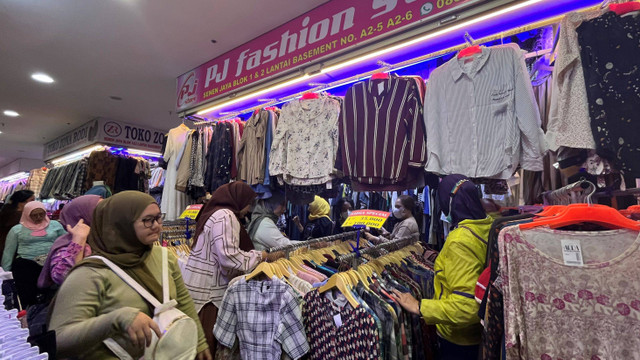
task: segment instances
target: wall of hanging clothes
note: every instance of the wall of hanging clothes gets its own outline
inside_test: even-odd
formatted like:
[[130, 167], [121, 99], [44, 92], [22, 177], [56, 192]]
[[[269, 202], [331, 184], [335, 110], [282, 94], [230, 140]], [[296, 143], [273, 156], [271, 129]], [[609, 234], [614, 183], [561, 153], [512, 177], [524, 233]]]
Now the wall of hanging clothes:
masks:
[[135, 190], [145, 192], [149, 190], [150, 165], [148, 160], [138, 157], [113, 154], [107, 150], [92, 151], [89, 157], [53, 168], [48, 171], [40, 189], [40, 199], [54, 198], [61, 200], [68, 200], [80, 196], [93, 186], [94, 182], [101, 181], [115, 193], [127, 190]]
[[0, 182], [0, 200], [4, 202], [9, 195], [16, 191], [20, 190], [27, 189], [27, 179], [23, 179], [19, 180], [7, 181]]

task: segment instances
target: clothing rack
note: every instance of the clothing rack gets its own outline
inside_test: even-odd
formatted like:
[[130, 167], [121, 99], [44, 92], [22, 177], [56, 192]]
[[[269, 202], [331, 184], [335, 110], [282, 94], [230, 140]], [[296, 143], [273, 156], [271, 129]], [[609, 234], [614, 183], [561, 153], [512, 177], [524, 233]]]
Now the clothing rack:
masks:
[[554, 205], [568, 205], [574, 203], [585, 203], [591, 204], [591, 198], [596, 190], [596, 186], [588, 180], [581, 180], [556, 190], [543, 193], [543, 197], [545, 204]]
[[410, 236], [386, 242], [373, 246], [362, 249], [358, 251], [336, 257], [336, 262], [344, 262], [358, 258], [365, 254], [369, 254], [381, 249], [387, 250], [390, 248], [394, 248], [394, 250], [398, 250], [402, 248], [410, 245], [415, 242], [417, 242], [415, 236]]
[[313, 244], [321, 242], [329, 242], [355, 236], [358, 234], [358, 231], [352, 231], [339, 234], [303, 241], [296, 242], [295, 244], [285, 245], [271, 248], [267, 249], [270, 254], [272, 252], [283, 251], [286, 253], [288, 258], [288, 253], [292, 251], [300, 248], [307, 247]]

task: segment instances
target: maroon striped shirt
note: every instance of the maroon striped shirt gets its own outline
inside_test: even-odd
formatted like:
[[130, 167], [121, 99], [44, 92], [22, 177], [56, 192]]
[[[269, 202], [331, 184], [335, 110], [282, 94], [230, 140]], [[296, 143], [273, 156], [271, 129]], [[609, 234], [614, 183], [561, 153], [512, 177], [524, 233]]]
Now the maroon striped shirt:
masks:
[[348, 90], [343, 103], [340, 125], [340, 133], [342, 148], [342, 164], [345, 175], [350, 177], [354, 185], [361, 185], [370, 189], [383, 190], [399, 190], [406, 188], [408, 175], [410, 168], [423, 168], [426, 162], [426, 139], [423, 118], [423, 111], [418, 82], [413, 78], [392, 76], [388, 79], [375, 79], [357, 83]]

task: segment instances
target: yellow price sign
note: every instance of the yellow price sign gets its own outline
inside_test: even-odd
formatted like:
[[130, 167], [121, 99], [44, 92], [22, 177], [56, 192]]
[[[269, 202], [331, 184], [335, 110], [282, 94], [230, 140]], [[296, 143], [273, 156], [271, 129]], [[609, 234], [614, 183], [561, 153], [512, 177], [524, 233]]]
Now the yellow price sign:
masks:
[[189, 218], [193, 220], [195, 220], [199, 212], [203, 206], [202, 204], [199, 204], [195, 205], [189, 205], [183, 212], [180, 216], [179, 218], [182, 219]]
[[344, 223], [341, 227], [350, 227], [358, 225], [367, 227], [380, 229], [386, 221], [390, 214], [389, 212], [380, 211], [374, 210], [355, 210], [351, 214]]

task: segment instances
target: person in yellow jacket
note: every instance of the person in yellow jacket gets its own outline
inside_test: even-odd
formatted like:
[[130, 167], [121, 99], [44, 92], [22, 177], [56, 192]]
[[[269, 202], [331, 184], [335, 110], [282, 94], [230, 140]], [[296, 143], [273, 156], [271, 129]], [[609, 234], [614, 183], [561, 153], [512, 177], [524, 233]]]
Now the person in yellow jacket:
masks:
[[484, 210], [479, 192], [473, 183], [463, 175], [449, 175], [443, 179], [438, 190], [439, 200], [441, 208], [454, 228], [447, 237], [444, 247], [436, 259], [434, 269], [436, 274], [434, 281], [435, 295], [433, 299], [424, 299], [420, 302], [407, 293], [394, 291], [394, 296], [399, 304], [408, 311], [422, 316], [426, 323], [436, 325], [440, 344], [440, 360], [477, 360], [482, 331], [478, 314], [479, 307], [473, 295], [478, 277], [486, 267], [486, 255], [488, 234], [493, 221]]

